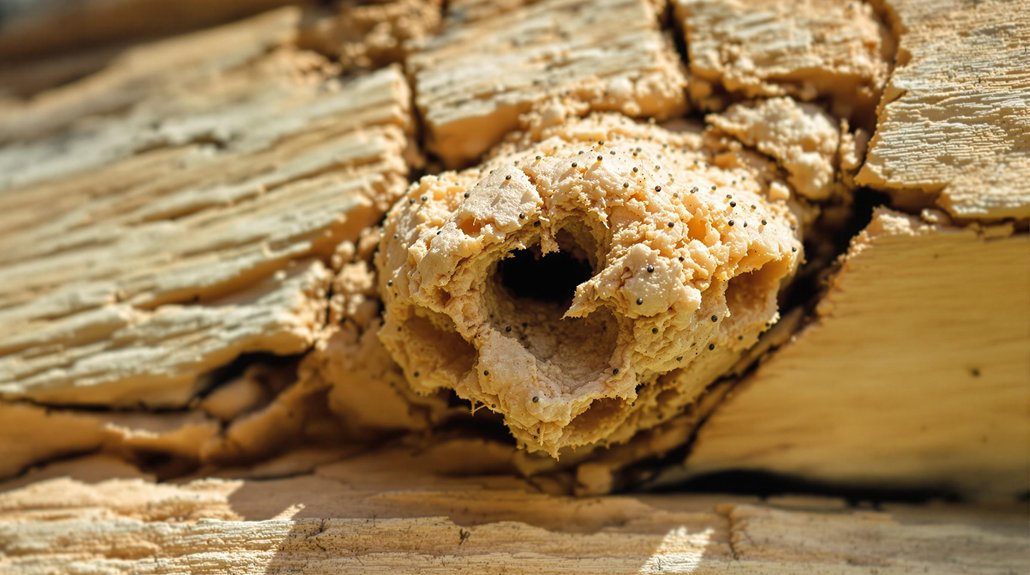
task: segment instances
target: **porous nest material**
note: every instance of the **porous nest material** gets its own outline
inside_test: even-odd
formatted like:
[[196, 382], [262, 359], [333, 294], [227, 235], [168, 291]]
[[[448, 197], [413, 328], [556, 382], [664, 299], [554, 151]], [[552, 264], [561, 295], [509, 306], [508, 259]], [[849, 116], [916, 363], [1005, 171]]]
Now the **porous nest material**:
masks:
[[541, 141], [512, 140], [479, 168], [422, 177], [389, 213], [376, 263], [386, 312], [380, 338], [418, 391], [452, 388], [460, 397], [499, 413], [521, 445], [557, 457], [562, 448], [625, 441], [637, 431], [667, 420], [693, 401], [778, 319], [777, 294], [783, 281], [794, 273], [802, 254], [798, 226], [788, 203], [789, 193], [771, 162], [735, 146], [719, 148], [704, 137], [604, 115], [546, 130]]

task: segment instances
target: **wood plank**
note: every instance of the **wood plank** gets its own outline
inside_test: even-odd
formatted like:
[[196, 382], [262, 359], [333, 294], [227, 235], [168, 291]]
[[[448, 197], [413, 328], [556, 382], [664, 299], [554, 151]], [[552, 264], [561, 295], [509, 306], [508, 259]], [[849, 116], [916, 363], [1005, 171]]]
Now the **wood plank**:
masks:
[[853, 241], [842, 267], [819, 306], [817, 319], [739, 384], [702, 427], [686, 463], [686, 475], [740, 469], [782, 473], [830, 483], [934, 489], [984, 498], [1007, 498], [1026, 492], [1030, 455], [1026, 444], [1030, 433], [1030, 322], [1030, 243], [1030, 238], [1006, 228], [955, 227], [879, 210], [868, 228]]
[[[24, 104], [20, 121], [6, 115], [5, 137], [26, 129], [44, 133], [33, 141], [12, 143], [0, 149], [0, 164], [9, 175], [0, 197], [0, 259], [6, 281], [0, 287], [0, 397], [56, 404], [183, 407], [197, 389], [198, 377], [244, 353], [297, 354], [311, 347], [325, 320], [326, 292], [333, 272], [328, 265], [336, 247], [376, 221], [407, 184], [406, 156], [412, 126], [407, 85], [398, 68], [392, 67], [342, 83], [320, 56], [286, 47], [267, 53], [266, 28], [271, 25], [277, 34], [296, 23], [295, 14], [285, 10], [208, 34], [194, 45], [192, 36], [137, 49], [123, 70], [75, 83], [56, 99], [70, 104], [81, 95], [85, 108], [54, 104], [50, 98]], [[162, 70], [191, 62], [178, 82], [154, 82], [131, 107], [117, 111], [89, 103], [88, 94], [110, 94]], [[227, 61], [202, 57], [205, 41], [249, 40], [250, 51], [236, 46]], [[67, 124], [48, 122], [48, 114], [107, 112], [102, 122], [86, 117]], [[174, 48], [189, 44], [192, 61]]]
[[919, 206], [936, 201], [955, 217], [965, 219], [1030, 218], [1030, 97], [1030, 0], [990, 0], [983, 2], [912, 0], [886, 1], [901, 32], [897, 66], [888, 83], [878, 115], [878, 125], [864, 165], [857, 178], [860, 184], [892, 191], [899, 202]]
[[391, 449], [319, 465], [313, 473], [278, 479], [206, 479], [170, 485], [129, 477], [90, 483], [76, 477], [93, 478], [92, 467], [110, 468], [110, 463], [94, 459], [78, 467], [63, 465], [57, 477], [0, 487], [0, 570], [24, 573], [134, 572], [139, 573], [298, 573], [302, 572], [539, 573], [795, 573], [800, 569], [829, 573], [988, 573], [1021, 572], [1027, 568], [1024, 519], [1018, 510], [943, 506], [921, 508], [893, 505], [882, 511], [850, 509], [835, 500], [781, 499], [768, 503], [722, 496], [616, 496], [601, 498], [567, 498], [534, 493], [518, 481], [498, 476], [443, 476], [435, 458]]
[[[567, 117], [581, 116], [590, 111], [618, 111], [633, 117], [671, 118], [683, 112], [686, 104], [682, 66], [671, 42], [659, 32], [657, 15], [646, 0], [605, 0], [588, 7], [577, 0], [544, 0], [507, 11], [490, 11], [473, 20], [465, 10], [454, 13], [441, 32], [409, 57], [407, 64], [415, 86], [416, 102], [426, 124], [428, 149], [439, 156], [447, 167], [466, 166], [520, 125], [555, 125]], [[541, 112], [537, 119], [519, 117], [530, 111]]]

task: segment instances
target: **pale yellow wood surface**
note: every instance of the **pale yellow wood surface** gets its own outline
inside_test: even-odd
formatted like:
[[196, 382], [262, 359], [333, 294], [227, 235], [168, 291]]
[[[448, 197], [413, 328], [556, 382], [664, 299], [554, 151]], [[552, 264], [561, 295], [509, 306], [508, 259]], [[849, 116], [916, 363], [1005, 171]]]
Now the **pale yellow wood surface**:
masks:
[[1027, 490], [1030, 455], [1030, 237], [1011, 234], [1006, 228], [982, 230], [930, 224], [889, 211], [878, 211], [868, 229], [853, 240], [842, 268], [819, 305], [818, 317], [738, 385], [704, 425], [687, 460], [687, 473], [735, 469], [768, 471], [836, 483], [955, 490], [984, 497], [1009, 498]]

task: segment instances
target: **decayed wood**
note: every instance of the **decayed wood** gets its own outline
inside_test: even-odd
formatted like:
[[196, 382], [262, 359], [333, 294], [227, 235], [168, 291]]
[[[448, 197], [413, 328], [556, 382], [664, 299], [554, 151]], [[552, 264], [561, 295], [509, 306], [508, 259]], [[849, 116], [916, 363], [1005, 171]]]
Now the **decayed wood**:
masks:
[[832, 99], [835, 115], [868, 122], [889, 72], [889, 59], [893, 49], [893, 39], [867, 3], [831, 0], [676, 0], [674, 4], [677, 17], [685, 35], [691, 75], [691, 96], [705, 107], [722, 107], [722, 91], [734, 96], [750, 98], [789, 95], [802, 100]]
[[897, 63], [880, 106], [877, 130], [857, 181], [861, 184], [893, 191], [897, 200], [920, 206], [935, 200], [956, 218], [1030, 218], [1030, 17], [1030, 3], [1026, 0], [1000, 0], [972, 3], [958, 1], [894, 0], [886, 2], [901, 33]]
[[[465, 166], [523, 123], [554, 125], [566, 117], [602, 110], [618, 111], [630, 116], [668, 118], [681, 113], [685, 107], [685, 77], [671, 41], [658, 31], [657, 15], [646, 0], [605, 0], [589, 6], [575, 0], [544, 0], [510, 11], [456, 11], [439, 34], [429, 40], [406, 61], [416, 89], [416, 103], [426, 121], [428, 150], [438, 154], [448, 167]], [[535, 110], [541, 115], [532, 121], [520, 121], [520, 115]]]
[[[1007, 573], [1027, 570], [1024, 517], [1015, 510], [940, 506], [919, 508], [891, 504], [881, 511], [848, 509], [835, 500], [784, 498], [763, 502], [752, 499], [705, 496], [615, 496], [603, 498], [554, 497], [533, 492], [525, 483], [502, 476], [454, 477], [463, 450], [414, 453], [390, 449], [320, 465], [313, 472], [283, 479], [206, 479], [176, 484], [158, 484], [100, 458], [40, 471], [36, 477], [0, 488], [0, 571], [24, 573], [83, 573], [90, 572], [181, 573], [417, 572], [424, 573], [795, 573], [802, 570], [826, 573]], [[98, 482], [98, 476], [123, 477]]]
[[[297, 20], [289, 10], [208, 35], [200, 40], [253, 40], [249, 51], [234, 45], [226, 61], [194, 55], [197, 69], [184, 71], [182, 81], [159, 84], [136, 104], [99, 122], [83, 119], [33, 141], [6, 146], [0, 154], [8, 179], [0, 197], [0, 264], [4, 269], [0, 309], [0, 396], [62, 404], [182, 406], [193, 396], [199, 376], [245, 352], [298, 353], [308, 348], [325, 321], [326, 291], [332, 274], [325, 264], [341, 241], [356, 239], [361, 230], [374, 223], [405, 186], [408, 167], [404, 157], [410, 126], [407, 86], [398, 69], [391, 67], [341, 85], [316, 55], [285, 48], [262, 55], [269, 21], [278, 33]], [[46, 135], [52, 112], [113, 111], [86, 98], [95, 93], [103, 101], [120, 87], [151, 77], [153, 72], [184, 61], [178, 49], [201, 50], [206, 43], [190, 38], [136, 50], [121, 67], [81, 83], [5, 117], [4, 135], [30, 132], [35, 124]]]
[[742, 469], [770, 471], [830, 482], [957, 491], [976, 496], [1007, 498], [1026, 491], [1030, 456], [1026, 443], [1030, 433], [1030, 328], [1030, 242], [1026, 235], [1012, 235], [1011, 228], [982, 228], [930, 223], [881, 209], [866, 230], [854, 239], [840, 270], [818, 307], [818, 318], [738, 385], [701, 429], [685, 466], [689, 476], [716, 470]]
[[[0, 396], [0, 475], [25, 474], [0, 488], [0, 572], [485, 572], [686, 572], [1025, 572], [1025, 523], [1014, 510], [891, 507], [884, 513], [856, 511], [833, 501], [777, 502], [673, 495], [572, 499], [535, 492], [603, 492], [624, 484], [617, 475], [643, 458], [672, 451], [720, 404], [731, 382], [723, 380], [678, 418], [605, 452], [581, 452], [558, 463], [530, 457], [503, 440], [469, 438], [492, 423], [441, 396], [415, 397], [377, 339], [377, 303], [367, 259], [377, 240], [365, 230], [402, 191], [411, 162], [408, 89], [398, 67], [340, 81], [336, 73], [395, 61], [411, 47], [390, 42], [420, 37], [429, 21], [404, 22], [400, 0], [381, 10], [392, 19], [385, 39], [342, 13], [322, 27], [304, 28], [297, 10], [279, 11], [239, 24], [125, 51], [91, 76], [26, 101], [0, 101]], [[814, 323], [746, 379], [700, 431], [686, 473], [741, 468], [780, 472], [822, 481], [930, 488], [1008, 497], [1025, 488], [1027, 416], [1025, 317], [1030, 315], [1027, 238], [1006, 228], [961, 229], [935, 213], [933, 225], [884, 211], [854, 244]], [[585, 9], [570, 0], [487, 2], [449, 2], [446, 28], [406, 61], [426, 123], [429, 146], [448, 165], [466, 164], [518, 126], [535, 132], [596, 109], [663, 118], [684, 111], [686, 81], [676, 51], [659, 30], [656, 2], [613, 0]], [[841, 192], [848, 174], [833, 175], [833, 166], [858, 167], [861, 141], [817, 111], [769, 96], [831, 101], [833, 112], [863, 123], [885, 81], [892, 41], [867, 5], [811, 1], [787, 14], [772, 0], [756, 15], [735, 2], [682, 2], [675, 8], [691, 51], [692, 95], [702, 108], [736, 106], [711, 123], [777, 161], [813, 201]], [[918, 121], [892, 107], [909, 102], [937, 111], [921, 83], [939, 79], [934, 53], [962, 63], [961, 40], [933, 46], [929, 1], [909, 0], [879, 11], [897, 14], [903, 57], [890, 89], [909, 90], [884, 106], [869, 170], [884, 164], [882, 187], [903, 190], [889, 147]], [[950, 172], [939, 202], [962, 218], [1025, 214], [1016, 178], [1027, 169], [1007, 101], [999, 116], [969, 114], [974, 122], [999, 122], [1011, 152], [979, 156], [973, 169]], [[259, 381], [260, 361], [199, 398], [215, 370], [248, 351], [293, 354], [313, 349], [276, 384]], [[309, 445], [329, 438], [353, 457], [313, 449], [239, 470], [223, 467], [300, 442]], [[1010, 4], [986, 2], [993, 15], [961, 10], [986, 44], [1004, 36], [989, 27]], [[134, 461], [163, 479], [195, 471], [193, 480], [159, 484], [124, 461]], [[417, 431], [392, 443], [356, 443], [355, 437]], [[40, 460], [96, 451], [98, 455], [24, 471]], [[108, 412], [140, 405], [174, 408], [170, 413]], [[336, 64], [298, 48], [297, 42], [341, 59]], [[949, 100], [934, 121], [959, 112]], [[1017, 68], [1013, 88], [1026, 87]]]

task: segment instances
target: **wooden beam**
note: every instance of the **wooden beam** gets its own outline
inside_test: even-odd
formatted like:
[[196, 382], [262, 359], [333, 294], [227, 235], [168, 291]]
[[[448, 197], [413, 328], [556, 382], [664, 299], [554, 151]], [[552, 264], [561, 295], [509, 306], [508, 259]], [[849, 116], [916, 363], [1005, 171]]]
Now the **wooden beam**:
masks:
[[1011, 226], [988, 227], [935, 224], [886, 210], [879, 210], [866, 230], [855, 238], [819, 307], [816, 320], [775, 353], [733, 390], [701, 429], [686, 463], [685, 475], [740, 469], [780, 473], [833, 483], [955, 491], [975, 497], [1010, 498], [1028, 489], [1030, 422], [1030, 265], [1030, 237], [1012, 232]]

